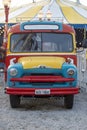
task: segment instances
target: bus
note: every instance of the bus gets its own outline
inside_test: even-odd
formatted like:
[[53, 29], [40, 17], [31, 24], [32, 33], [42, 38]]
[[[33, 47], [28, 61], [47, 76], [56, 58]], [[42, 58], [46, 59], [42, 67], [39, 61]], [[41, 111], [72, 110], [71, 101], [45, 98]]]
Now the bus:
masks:
[[77, 65], [76, 46], [75, 31], [73, 27], [62, 22], [51, 20], [35, 20], [33, 21], [27, 21], [13, 25], [9, 28], [8, 33], [8, 39], [6, 57], [6, 73], [5, 71], [6, 82], [5, 93], [10, 95], [9, 96], [10, 104], [12, 108], [16, 108], [20, 106], [21, 101], [21, 97], [33, 97], [37, 98], [46, 97], [44, 98], [51, 97], [63, 97], [64, 101], [64, 104], [65, 108], [70, 109], [73, 107], [74, 99], [74, 95], [79, 93], [79, 86], [77, 86]]

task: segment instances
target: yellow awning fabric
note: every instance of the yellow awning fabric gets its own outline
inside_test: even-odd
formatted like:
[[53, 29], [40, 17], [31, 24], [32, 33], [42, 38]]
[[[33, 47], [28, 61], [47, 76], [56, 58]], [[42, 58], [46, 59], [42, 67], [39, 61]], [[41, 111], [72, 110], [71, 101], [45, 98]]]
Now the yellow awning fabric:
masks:
[[[37, 3], [33, 3], [21, 6], [21, 7], [10, 8], [9, 17], [9, 21], [7, 22], [11, 23], [15, 23], [19, 22], [16, 20], [19, 18], [28, 18], [24, 20], [30, 20], [30, 19], [35, 17], [39, 12], [42, 8], [46, 6], [48, 8], [44, 10], [46, 10], [50, 9], [53, 3], [52, 4], [52, 1], [50, 5], [50, 0], [44, 1], [44, 0], [41, 2]], [[72, 24], [87, 24], [87, 18], [86, 18], [76, 11], [73, 7], [74, 6], [73, 4], [69, 5], [71, 4], [66, 4], [67, 2], [66, 3], [59, 1], [61, 0], [56, 0], [60, 8], [61, 15], [62, 13], [65, 18], [67, 22], [67, 23]], [[2, 10], [0, 10], [0, 23], [4, 23], [5, 22], [4, 17], [5, 19], [5, 14], [4, 9]], [[59, 12], [58, 13], [56, 9], [56, 14], [60, 13]]]
[[[43, 1], [35, 3], [30, 3], [26, 5], [18, 7], [12, 8], [9, 9], [9, 19], [8, 23], [17, 23], [16, 19], [17, 21], [17, 18], [21, 17], [22, 18], [27, 18], [27, 20], [29, 20], [37, 15], [38, 13], [42, 8], [43, 7], [49, 3], [51, 1], [48, 0], [47, 1]], [[0, 12], [0, 18], [1, 16], [0, 23], [4, 23], [5, 22], [4, 18], [5, 20], [5, 12], [3, 8]]]
[[21, 14], [16, 17], [13, 18], [9, 20], [9, 23], [16, 23], [18, 21], [16, 21], [18, 17], [22, 18], [23, 18], [23, 17], [28, 19], [26, 20], [30, 20], [32, 18], [41, 10], [42, 6], [35, 6], [37, 7], [32, 7], [28, 10]]
[[69, 6], [62, 3], [58, 0], [57, 0], [58, 4], [59, 4], [62, 11], [65, 17], [68, 22], [69, 23], [82, 24], [86, 24], [87, 23], [87, 19], [82, 16], [74, 10], [72, 6]]

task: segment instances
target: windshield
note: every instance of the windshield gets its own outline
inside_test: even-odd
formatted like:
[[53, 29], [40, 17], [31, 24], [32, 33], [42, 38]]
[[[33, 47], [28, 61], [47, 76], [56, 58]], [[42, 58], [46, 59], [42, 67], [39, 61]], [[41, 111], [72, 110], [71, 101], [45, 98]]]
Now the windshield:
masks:
[[61, 33], [25, 33], [23, 34], [13, 34], [11, 37], [11, 47], [10, 45], [11, 49], [10, 48], [11, 52], [71, 52], [73, 51], [73, 47], [72, 36], [71, 34]]

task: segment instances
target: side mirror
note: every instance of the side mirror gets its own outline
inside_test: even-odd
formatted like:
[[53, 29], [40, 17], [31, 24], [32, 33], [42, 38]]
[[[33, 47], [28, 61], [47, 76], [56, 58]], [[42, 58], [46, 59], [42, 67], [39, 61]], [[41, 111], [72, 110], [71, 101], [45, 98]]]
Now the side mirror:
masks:
[[83, 48], [87, 48], [87, 39], [84, 39], [82, 42], [82, 46]]

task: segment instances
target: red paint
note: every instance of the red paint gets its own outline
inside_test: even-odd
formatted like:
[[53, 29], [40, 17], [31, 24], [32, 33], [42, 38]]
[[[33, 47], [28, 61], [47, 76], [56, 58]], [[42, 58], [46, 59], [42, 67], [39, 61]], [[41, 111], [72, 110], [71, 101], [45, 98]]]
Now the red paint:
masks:
[[[22, 30], [21, 32], [20, 28], [20, 24], [16, 24], [14, 25], [10, 28], [8, 33], [22, 33], [26, 32], [24, 33], [28, 32], [32, 32], [32, 30], [29, 30], [25, 31], [27, 30]], [[70, 25], [64, 24], [63, 25], [63, 30], [55, 30], [54, 32], [68, 33], [74, 33], [75, 35], [75, 32], [74, 27], [73, 29]], [[54, 30], [52, 30], [33, 30], [33, 32], [50, 32]], [[39, 24], [43, 24], [41, 23], [43, 22], [39, 23]]]
[[61, 76], [24, 76], [20, 78], [11, 78], [10, 81], [15, 82], [71, 82], [75, 80], [74, 78], [65, 78]]
[[[26, 95], [31, 96], [35, 96], [35, 90], [38, 90], [35, 88], [9, 88], [7, 87], [5, 91], [7, 94], [20, 95]], [[47, 96], [52, 96], [65, 95], [74, 94], [78, 94], [79, 92], [79, 88], [78, 87], [74, 88], [71, 87], [67, 88], [51, 88], [50, 91], [50, 95]], [[48, 89], [47, 87], [46, 89]], [[41, 88], [40, 87], [40, 89], [41, 89]], [[45, 96], [45, 95], [44, 94], [44, 96]]]

